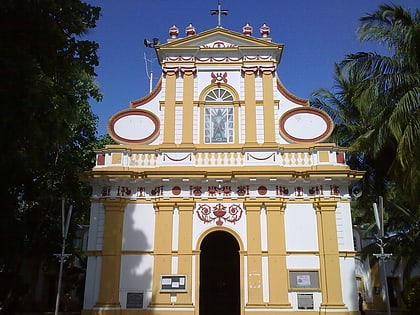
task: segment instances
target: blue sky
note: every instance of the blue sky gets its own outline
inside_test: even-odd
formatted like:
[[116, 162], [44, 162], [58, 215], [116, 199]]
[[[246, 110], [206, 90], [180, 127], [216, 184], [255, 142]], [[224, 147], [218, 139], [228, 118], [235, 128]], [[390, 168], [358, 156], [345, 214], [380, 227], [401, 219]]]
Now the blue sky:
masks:
[[[380, 51], [380, 47], [371, 43], [360, 43], [357, 39], [356, 30], [359, 25], [359, 18], [377, 9], [379, 5], [391, 2], [374, 0], [220, 0], [223, 9], [229, 10], [229, 14], [222, 17], [222, 27], [237, 32], [242, 32], [242, 27], [248, 22], [254, 29], [253, 35], [259, 37], [259, 27], [265, 22], [271, 29], [270, 36], [274, 42], [285, 44], [281, 62], [277, 71], [281, 81], [292, 94], [302, 98], [309, 98], [312, 92], [319, 88], [331, 89], [334, 84], [333, 71], [335, 63], [341, 61], [346, 54], [362, 51]], [[217, 17], [210, 15], [210, 9], [217, 9], [217, 0], [85, 0], [90, 4], [102, 7], [101, 17], [96, 28], [89, 33], [87, 38], [98, 42], [100, 46], [99, 52], [100, 64], [96, 71], [98, 75], [97, 80], [104, 96], [101, 103], [91, 102], [93, 111], [99, 118], [98, 135], [107, 134], [106, 126], [110, 117], [119, 111], [129, 107], [129, 102], [145, 96], [149, 91], [149, 81], [145, 66], [144, 53], [150, 60], [152, 49], [144, 47], [144, 39], [160, 38], [161, 43], [167, 42], [169, 28], [175, 24], [180, 30], [180, 37], [185, 37], [185, 28], [190, 22], [195, 26], [197, 34], [217, 26]], [[396, 0], [392, 2], [408, 9], [414, 14], [415, 9], [420, 7], [418, 0]], [[160, 68], [158, 62], [154, 60], [153, 69], [156, 81], [160, 75]]]

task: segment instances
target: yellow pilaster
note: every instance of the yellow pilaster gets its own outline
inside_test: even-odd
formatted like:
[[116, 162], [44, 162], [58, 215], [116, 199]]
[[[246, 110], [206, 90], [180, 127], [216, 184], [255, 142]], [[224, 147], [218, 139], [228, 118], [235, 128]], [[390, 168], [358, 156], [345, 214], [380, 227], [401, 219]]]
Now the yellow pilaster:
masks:
[[119, 199], [106, 199], [103, 203], [105, 211], [104, 220], [103, 242], [101, 256], [102, 261], [101, 266], [101, 273], [99, 294], [96, 306], [101, 307], [117, 308], [120, 307], [119, 296], [121, 262], [122, 231], [123, 227], [124, 210], [126, 205], [126, 201], [118, 198]]
[[193, 121], [193, 102], [194, 80], [194, 73], [191, 71], [185, 71], [183, 77], [183, 86], [184, 84], [183, 93], [183, 117], [182, 121], [183, 125], [182, 130], [182, 143], [191, 144], [193, 143], [193, 135], [192, 131]]
[[153, 282], [152, 289], [152, 299], [151, 306], [170, 305], [170, 294], [160, 292], [160, 279], [161, 275], [171, 274], [172, 258], [172, 231], [174, 203], [169, 201], [159, 201], [154, 204], [156, 217], [155, 222], [154, 254]]
[[274, 104], [273, 81], [273, 73], [270, 71], [263, 71], [263, 89], [264, 111], [264, 144], [271, 143], [275, 143], [275, 132], [274, 109]]
[[175, 105], [176, 97], [175, 99], [176, 87], [176, 79], [177, 75], [176, 72], [166, 72], [166, 85], [164, 107], [165, 108], [164, 119], [165, 123], [164, 128], [164, 135], [163, 140], [164, 144], [173, 144], [175, 140]]
[[262, 263], [261, 240], [261, 222], [260, 218], [261, 212], [261, 202], [247, 201], [245, 204], [247, 216], [247, 266], [248, 288], [248, 306], [258, 306], [263, 305], [263, 294], [262, 287], [263, 283], [262, 272]]
[[290, 308], [291, 305], [288, 299], [288, 282], [284, 279], [287, 279], [286, 249], [285, 226], [284, 213], [286, 205], [283, 201], [276, 202], [266, 202], [264, 203], [267, 215], [267, 229], [268, 251], [268, 262], [269, 284], [269, 305], [276, 307], [281, 307]]
[[316, 210], [318, 233], [318, 237], [321, 271], [320, 269], [322, 300], [321, 308], [325, 309], [332, 308], [345, 308], [342, 297], [342, 290], [340, 272], [339, 256], [337, 235], [336, 216], [336, 209], [339, 198], [328, 198], [330, 199], [317, 198], [314, 203], [314, 207]]
[[178, 273], [187, 275], [187, 293], [177, 293], [177, 304], [188, 306], [192, 306], [192, 289], [193, 291], [192, 282], [192, 237], [193, 215], [193, 210], [194, 204], [191, 200], [191, 202], [177, 202], [177, 205], [179, 213], [179, 225], [178, 254]]
[[245, 139], [246, 143], [251, 143], [256, 144], [256, 115], [255, 92], [255, 71], [244, 71], [245, 91], [245, 119], [248, 123], [246, 124], [245, 133]]

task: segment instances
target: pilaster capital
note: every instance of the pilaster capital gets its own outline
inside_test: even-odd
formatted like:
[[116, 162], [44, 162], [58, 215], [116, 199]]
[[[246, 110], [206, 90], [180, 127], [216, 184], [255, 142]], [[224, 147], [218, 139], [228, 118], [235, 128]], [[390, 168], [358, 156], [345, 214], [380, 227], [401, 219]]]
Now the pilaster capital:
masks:
[[103, 204], [105, 211], [105, 212], [114, 211], [118, 211], [123, 212], [125, 208], [128, 203], [128, 200], [123, 198], [108, 198], [103, 200]]
[[165, 211], [173, 212], [175, 204], [173, 201], [165, 200], [159, 200], [161, 201], [156, 201], [153, 203], [155, 211], [158, 212], [167, 212]]
[[327, 211], [332, 211], [332, 212], [336, 211], [337, 205], [338, 201], [339, 203], [340, 198], [336, 197], [325, 198], [323, 197], [318, 197], [314, 199], [314, 204], [313, 202], [314, 208], [318, 211], [324, 212]]
[[175, 204], [175, 205], [178, 209], [180, 212], [185, 211], [193, 212], [192, 211], [194, 210], [195, 206], [195, 201], [191, 200], [192, 201], [177, 201]]
[[242, 66], [241, 71], [246, 75], [250, 75], [248, 76], [253, 75], [253, 76], [257, 73], [258, 69], [258, 66], [244, 66], [246, 65]]
[[287, 204], [285, 200], [282, 199], [280, 200], [264, 202], [263, 203], [264, 208], [265, 206], [266, 212], [272, 212], [277, 211], [284, 212]]
[[246, 200], [244, 203], [245, 208], [247, 212], [252, 211], [261, 211], [262, 205], [263, 207], [263, 203], [262, 201], [254, 200]]

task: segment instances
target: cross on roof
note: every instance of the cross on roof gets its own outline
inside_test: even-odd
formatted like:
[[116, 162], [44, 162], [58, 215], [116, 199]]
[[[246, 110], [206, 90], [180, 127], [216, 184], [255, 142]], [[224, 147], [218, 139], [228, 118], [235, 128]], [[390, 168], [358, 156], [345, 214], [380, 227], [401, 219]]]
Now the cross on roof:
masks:
[[218, 15], [218, 23], [217, 27], [221, 27], [221, 15], [227, 15], [229, 11], [230, 10], [222, 10], [221, 7], [220, 0], [218, 0], [218, 6], [217, 10], [210, 10], [211, 15]]

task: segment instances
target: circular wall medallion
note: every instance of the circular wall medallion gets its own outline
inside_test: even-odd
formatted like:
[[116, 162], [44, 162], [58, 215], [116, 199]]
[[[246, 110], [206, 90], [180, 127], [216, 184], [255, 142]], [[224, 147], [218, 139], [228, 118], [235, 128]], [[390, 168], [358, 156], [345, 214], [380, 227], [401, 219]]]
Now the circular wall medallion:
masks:
[[258, 190], [259, 195], [266, 195], [267, 191], [267, 188], [264, 186], [260, 186], [259, 185]]
[[108, 130], [111, 137], [118, 142], [123, 143], [147, 143], [156, 138], [159, 132], [159, 118], [152, 113], [148, 111], [136, 109], [130, 109], [118, 113], [111, 118], [108, 126]]
[[178, 186], [176, 186], [172, 188], [172, 194], [175, 195], [179, 195], [181, 192], [181, 188]]
[[326, 139], [331, 133], [333, 129], [333, 123], [330, 117], [322, 111], [314, 108], [305, 107], [303, 108], [294, 108], [284, 113], [280, 118], [279, 125], [280, 132], [283, 137], [292, 142], [320, 142]]

